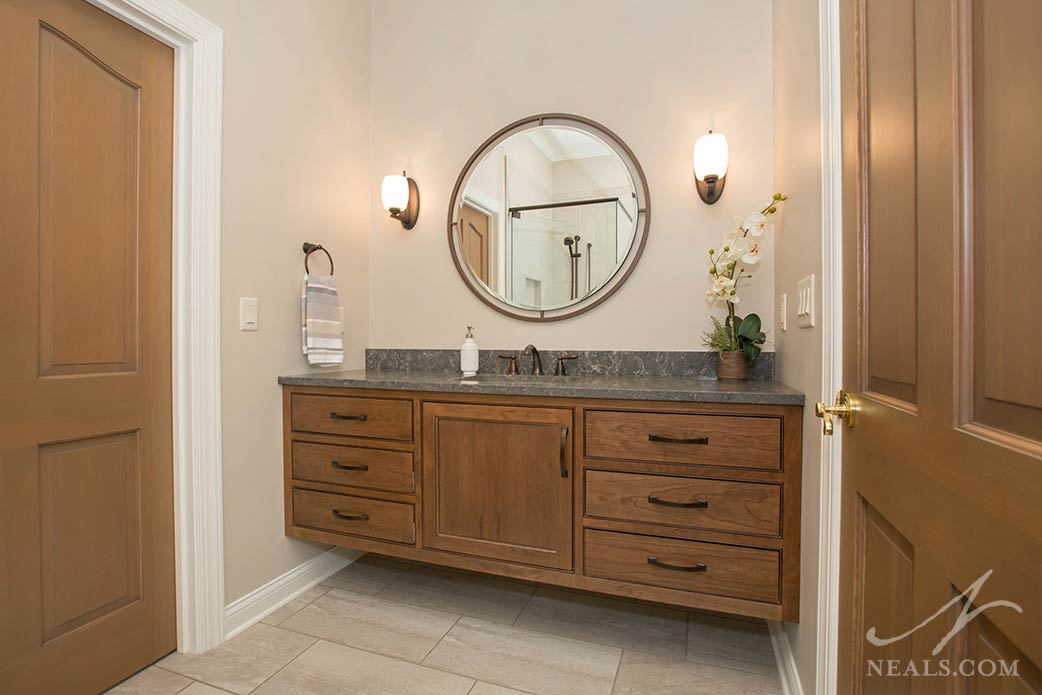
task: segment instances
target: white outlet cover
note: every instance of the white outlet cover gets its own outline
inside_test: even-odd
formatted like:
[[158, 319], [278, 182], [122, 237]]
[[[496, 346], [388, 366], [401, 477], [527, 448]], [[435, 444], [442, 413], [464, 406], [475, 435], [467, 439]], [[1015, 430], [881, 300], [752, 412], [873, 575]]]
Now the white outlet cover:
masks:
[[783, 292], [780, 296], [779, 305], [779, 326], [781, 331], [787, 331], [787, 294]]
[[240, 297], [239, 327], [240, 331], [257, 331], [259, 327], [258, 313], [259, 311], [259, 303], [257, 298], [251, 297]]
[[800, 280], [797, 287], [798, 292], [797, 323], [800, 328], [809, 328], [815, 326], [815, 275], [810, 275]]

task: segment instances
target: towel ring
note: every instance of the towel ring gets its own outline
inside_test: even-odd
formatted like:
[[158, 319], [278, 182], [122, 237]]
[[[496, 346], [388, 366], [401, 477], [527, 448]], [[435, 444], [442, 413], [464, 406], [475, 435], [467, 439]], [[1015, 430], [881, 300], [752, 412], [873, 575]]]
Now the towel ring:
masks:
[[321, 244], [313, 244], [309, 242], [305, 242], [302, 248], [306, 258], [304, 260], [306, 273], [310, 273], [308, 266], [308, 257], [313, 253], [317, 251], [321, 251], [325, 253], [329, 261], [330, 269], [330, 275], [334, 275], [334, 265], [333, 260], [329, 252]]

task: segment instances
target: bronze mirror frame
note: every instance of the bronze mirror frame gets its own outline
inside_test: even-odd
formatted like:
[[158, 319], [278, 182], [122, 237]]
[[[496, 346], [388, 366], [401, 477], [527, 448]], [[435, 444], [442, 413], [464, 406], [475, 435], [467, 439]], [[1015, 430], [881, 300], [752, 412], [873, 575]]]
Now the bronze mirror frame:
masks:
[[[543, 322], [567, 319], [589, 311], [611, 297], [627, 280], [642, 256], [650, 230], [650, 197], [647, 179], [634, 153], [615, 133], [595, 121], [577, 115], [558, 113], [545, 113], [523, 118], [504, 127], [485, 140], [466, 162], [453, 188], [448, 210], [447, 230], [449, 247], [453, 262], [465, 284], [481, 301], [498, 312], [521, 320]], [[475, 275], [463, 256], [455, 229], [458, 223], [457, 212], [461, 209], [465, 184], [486, 154], [510, 136], [536, 126], [556, 125], [574, 128], [589, 133], [609, 146], [622, 161], [630, 175], [637, 199], [637, 219], [634, 232], [634, 239], [626, 256], [613, 273], [596, 291], [568, 305], [547, 309], [531, 309], [517, 306], [497, 296]]]

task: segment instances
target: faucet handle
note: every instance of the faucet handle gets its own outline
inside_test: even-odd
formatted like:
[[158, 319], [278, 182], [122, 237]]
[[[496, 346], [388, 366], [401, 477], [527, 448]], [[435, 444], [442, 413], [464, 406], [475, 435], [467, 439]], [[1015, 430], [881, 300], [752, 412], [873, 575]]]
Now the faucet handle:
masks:
[[567, 376], [565, 360], [578, 360], [578, 354], [568, 354], [566, 355], [559, 355], [557, 358], [557, 362], [554, 375], [557, 376]]
[[518, 375], [519, 372], [516, 355], [504, 354], [498, 354], [499, 359], [509, 359], [510, 361], [508, 369], [508, 375]]

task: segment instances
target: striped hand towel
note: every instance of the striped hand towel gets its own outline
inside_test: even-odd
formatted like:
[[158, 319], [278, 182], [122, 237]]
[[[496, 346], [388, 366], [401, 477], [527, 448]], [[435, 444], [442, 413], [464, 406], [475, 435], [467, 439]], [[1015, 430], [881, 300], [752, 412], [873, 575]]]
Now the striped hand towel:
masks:
[[325, 366], [339, 365], [343, 363], [343, 347], [342, 343], [338, 294], [333, 276], [312, 273], [304, 276], [301, 300], [302, 320], [302, 350], [310, 365]]

